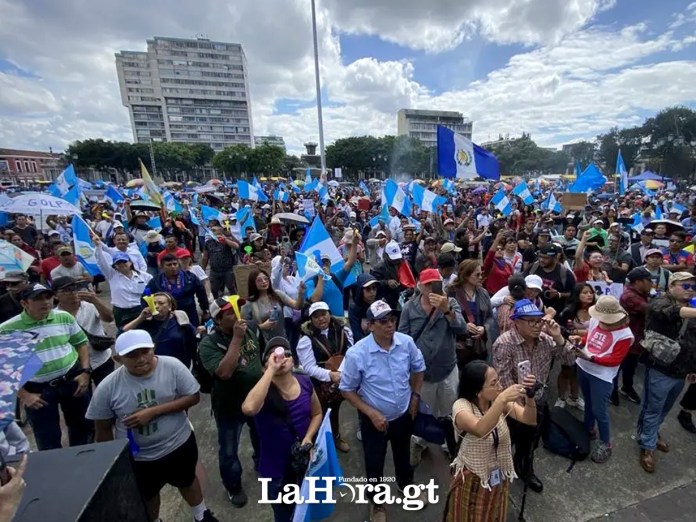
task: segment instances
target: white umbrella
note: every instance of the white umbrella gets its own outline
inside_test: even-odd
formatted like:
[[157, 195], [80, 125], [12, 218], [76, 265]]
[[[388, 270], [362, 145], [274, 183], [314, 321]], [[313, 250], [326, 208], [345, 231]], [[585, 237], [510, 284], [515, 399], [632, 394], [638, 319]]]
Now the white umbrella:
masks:
[[47, 216], [54, 215], [81, 215], [82, 213], [80, 209], [64, 200], [44, 193], [38, 193], [31, 192], [24, 193], [12, 199], [11, 201], [0, 204], [0, 211], [11, 213], [15, 213], [33, 215], [43, 215]]

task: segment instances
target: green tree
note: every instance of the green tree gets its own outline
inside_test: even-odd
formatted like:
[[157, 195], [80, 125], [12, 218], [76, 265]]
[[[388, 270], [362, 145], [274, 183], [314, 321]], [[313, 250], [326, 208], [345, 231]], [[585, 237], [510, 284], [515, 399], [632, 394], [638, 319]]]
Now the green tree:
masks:
[[696, 167], [696, 111], [685, 107], [677, 106], [662, 110], [655, 117], [647, 119], [642, 128], [648, 143], [641, 152], [641, 159], [647, 160], [654, 169], [657, 165], [657, 171], [666, 176], [685, 179], [693, 178]]
[[226, 147], [215, 155], [212, 162], [213, 166], [218, 172], [239, 178], [242, 173], [250, 172], [251, 149], [245, 145], [239, 144]]
[[307, 165], [298, 157], [294, 155], [286, 155], [284, 161], [284, 170], [289, 173], [292, 173], [295, 168], [303, 168]]
[[285, 164], [285, 150], [281, 147], [265, 144], [253, 148], [249, 151], [248, 164], [249, 172], [256, 174], [263, 175], [277, 174], [282, 172]]
[[594, 142], [586, 141], [581, 141], [570, 145], [567, 149], [571, 162], [579, 161], [583, 167], [592, 163], [595, 159], [595, 155], [597, 148], [596, 144]]
[[633, 166], [642, 146], [642, 142], [644, 137], [644, 129], [641, 127], [634, 127], [626, 129], [621, 129], [614, 127], [606, 133], [597, 136], [598, 148], [598, 159], [605, 172], [615, 173], [615, 167], [619, 149], [623, 158], [626, 169], [630, 171]]

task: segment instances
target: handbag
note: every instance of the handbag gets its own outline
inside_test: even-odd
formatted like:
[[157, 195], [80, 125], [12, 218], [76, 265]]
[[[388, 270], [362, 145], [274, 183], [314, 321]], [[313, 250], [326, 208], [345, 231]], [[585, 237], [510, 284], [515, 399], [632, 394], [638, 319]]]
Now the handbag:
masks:
[[[481, 359], [487, 352], [485, 344], [482, 338], [475, 339], [469, 335], [465, 336], [459, 336], [456, 340], [457, 359], [461, 362], [469, 362], [475, 359]], [[460, 289], [457, 289], [457, 299], [462, 309], [466, 315], [468, 323], [476, 324], [476, 319], [472, 312], [465, 295], [460, 295], [464, 292]]]
[[108, 336], [95, 335], [90, 333], [85, 330], [85, 334], [87, 335], [88, 341], [93, 350], [98, 351], [105, 351], [111, 348], [115, 343], [115, 338]]
[[658, 362], [662, 364], [668, 365], [672, 364], [679, 354], [681, 350], [681, 346], [679, 342], [685, 331], [688, 324], [688, 319], [684, 319], [682, 323], [677, 339], [672, 339], [658, 332], [651, 330], [646, 330], [644, 339], [640, 343], [651, 356]]

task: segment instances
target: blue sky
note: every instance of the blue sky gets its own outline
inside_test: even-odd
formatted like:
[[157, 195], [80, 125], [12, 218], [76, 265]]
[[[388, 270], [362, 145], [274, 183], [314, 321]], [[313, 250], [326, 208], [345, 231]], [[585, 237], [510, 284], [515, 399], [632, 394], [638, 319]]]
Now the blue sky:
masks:
[[[613, 126], [635, 126], [667, 105], [696, 105], [696, 2], [673, 0], [578, 0], [563, 2], [556, 0], [372, 0], [317, 0], [326, 143], [345, 136], [395, 134], [397, 110], [404, 107], [459, 111], [474, 121], [474, 139], [480, 142], [501, 134], [515, 136], [527, 131], [543, 146], [559, 146], [572, 140], [591, 139]], [[283, 135], [291, 152], [301, 152], [303, 142], [318, 140], [311, 31], [307, 0], [200, 0], [195, 4], [131, 0], [56, 4], [50, 0], [0, 0], [0, 120], [0, 147], [60, 149], [75, 140], [95, 137], [132, 141], [127, 109], [122, 106], [113, 57], [118, 50], [144, 50], [146, 40], [156, 35], [191, 37], [204, 32], [213, 40], [241, 42], [247, 55], [255, 135]]]

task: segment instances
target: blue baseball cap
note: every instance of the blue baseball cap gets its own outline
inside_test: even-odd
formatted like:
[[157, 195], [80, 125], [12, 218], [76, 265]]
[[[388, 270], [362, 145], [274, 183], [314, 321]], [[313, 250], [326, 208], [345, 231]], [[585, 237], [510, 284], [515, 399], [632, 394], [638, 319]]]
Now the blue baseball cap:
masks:
[[130, 258], [128, 254], [122, 252], [118, 252], [112, 256], [112, 266], [120, 262], [129, 262]]
[[511, 316], [510, 315], [511, 319], [519, 319], [523, 317], [543, 317], [544, 315], [532, 301], [528, 299], [523, 299], [516, 302], [513, 308], [513, 312]]

